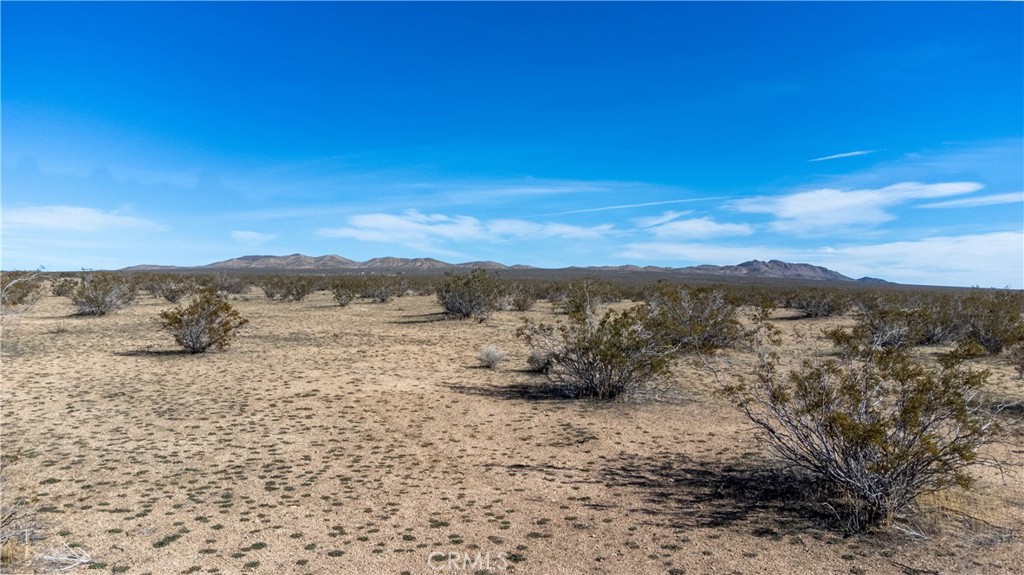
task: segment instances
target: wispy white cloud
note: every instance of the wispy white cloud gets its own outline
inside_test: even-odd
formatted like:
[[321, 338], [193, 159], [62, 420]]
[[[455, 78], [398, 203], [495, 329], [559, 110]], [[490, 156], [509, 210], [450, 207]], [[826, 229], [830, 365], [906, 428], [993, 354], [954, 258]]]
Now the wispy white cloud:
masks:
[[657, 216], [641, 217], [630, 219], [634, 224], [641, 228], [648, 228], [660, 225], [677, 219], [693, 212], [688, 210], [689, 211], [667, 211]]
[[813, 257], [827, 267], [842, 266], [843, 273], [854, 276], [868, 275], [905, 283], [993, 287], [1009, 286], [1018, 289], [1024, 287], [1024, 232], [1006, 231], [981, 234], [930, 237], [918, 240], [881, 243], [868, 245], [855, 245], [821, 249]]
[[754, 233], [754, 227], [748, 224], [720, 223], [709, 217], [680, 220], [675, 218], [647, 227], [647, 231], [660, 238], [693, 238], [691, 239], [733, 236], [746, 236]]
[[697, 265], [702, 264], [731, 265], [755, 259], [780, 259], [788, 261], [798, 261], [791, 258], [799, 257], [799, 253], [791, 249], [751, 244], [737, 246], [733, 245], [718, 245], [710, 243], [686, 242], [637, 242], [626, 244], [623, 249], [613, 255], [627, 261], [643, 262], [654, 261], [668, 262], [672, 266], [674, 261], [681, 265]]
[[939, 198], [971, 193], [982, 189], [983, 185], [973, 182], [952, 182], [932, 184], [905, 182], [875, 189], [842, 190], [829, 188], [798, 192], [780, 196], [759, 196], [730, 202], [728, 206], [740, 212], [770, 214], [776, 218], [769, 226], [776, 232], [802, 234], [853, 226], [876, 225], [896, 218], [886, 209], [915, 200]]
[[551, 213], [543, 214], [539, 217], [577, 214], [616, 210], [630, 209], [653, 206], [708, 201], [716, 200], [731, 199], [733, 196], [714, 196], [708, 197], [670, 200], [631, 204], [626, 204], [583, 209]]
[[817, 162], [852, 157], [867, 155], [876, 152], [876, 150], [859, 150], [848, 152], [835, 154], [808, 160], [810, 162]]
[[[403, 184], [402, 188], [409, 192], [414, 192], [421, 196], [426, 193], [432, 195], [436, 205], [478, 205], [514, 201], [522, 199], [561, 196], [584, 195], [591, 197], [606, 195], [633, 195], [650, 192], [656, 190], [663, 193], [674, 190], [644, 182], [593, 180], [562, 180], [554, 179], [522, 178], [513, 180], [479, 181], [441, 181]], [[556, 214], [541, 214], [540, 216], [558, 215]], [[612, 206], [607, 209], [623, 209]]]
[[101, 232], [122, 229], [161, 231], [167, 229], [162, 225], [153, 221], [133, 216], [122, 215], [115, 212], [106, 212], [93, 208], [62, 205], [46, 205], [9, 208], [3, 208], [3, 226], [9, 229], [40, 229], [79, 232]]
[[486, 223], [487, 235], [496, 240], [511, 238], [522, 239], [547, 239], [551, 238], [574, 239], [599, 239], [611, 233], [614, 227], [609, 224], [605, 224], [593, 226], [578, 226], [556, 223], [536, 223], [523, 220], [507, 219], [503, 220], [491, 220]]
[[1020, 192], [1015, 192], [983, 196], [925, 204], [920, 206], [922, 208], [965, 208], [1016, 203], [1024, 202], [1024, 191]]
[[318, 234], [325, 237], [352, 239], [362, 241], [405, 245], [412, 247], [432, 246], [437, 249], [435, 242], [500, 242], [515, 239], [598, 239], [612, 232], [614, 227], [609, 224], [585, 227], [556, 223], [540, 223], [517, 219], [503, 219], [483, 220], [468, 216], [452, 216], [441, 214], [425, 214], [413, 209], [399, 215], [383, 213], [364, 214], [350, 217], [346, 227], [319, 229]]
[[253, 231], [243, 231], [235, 230], [230, 233], [231, 238], [237, 242], [250, 246], [255, 246], [264, 244], [277, 238], [277, 235], [257, 232]]
[[892, 182], [929, 180], [934, 181], [969, 181], [984, 182], [989, 189], [1017, 190], [1021, 187], [1021, 158], [1024, 153], [1024, 138], [1009, 138], [1000, 140], [962, 143], [948, 142], [937, 148], [906, 153], [849, 173], [831, 176], [821, 187], [842, 188], [863, 188], [880, 187]]

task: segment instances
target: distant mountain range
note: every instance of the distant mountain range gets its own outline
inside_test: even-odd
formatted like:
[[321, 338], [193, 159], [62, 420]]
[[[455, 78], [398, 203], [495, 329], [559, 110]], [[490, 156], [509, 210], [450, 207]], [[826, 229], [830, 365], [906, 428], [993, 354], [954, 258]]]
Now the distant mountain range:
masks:
[[[459, 263], [450, 263], [431, 258], [403, 258], [387, 257], [375, 258], [361, 262], [335, 255], [313, 257], [300, 254], [294, 254], [286, 256], [249, 255], [213, 263], [197, 268], [183, 268], [174, 266], [142, 265], [128, 267], [124, 271], [169, 271], [186, 269], [268, 271], [296, 271], [363, 270], [368, 271], [409, 272], [454, 271], [480, 268], [495, 270], [509, 269], [520, 270], [541, 269], [523, 265], [510, 266], [492, 261], [478, 261]], [[678, 268], [650, 266], [641, 267], [636, 265], [575, 267], [565, 269], [602, 271], [679, 273], [695, 276], [723, 276], [772, 279], [784, 279], [835, 282], [889, 283], [884, 280], [867, 277], [856, 280], [827, 268], [803, 263], [791, 263], [775, 260], [768, 261], [752, 260], [740, 264], [723, 266], [703, 265]]]

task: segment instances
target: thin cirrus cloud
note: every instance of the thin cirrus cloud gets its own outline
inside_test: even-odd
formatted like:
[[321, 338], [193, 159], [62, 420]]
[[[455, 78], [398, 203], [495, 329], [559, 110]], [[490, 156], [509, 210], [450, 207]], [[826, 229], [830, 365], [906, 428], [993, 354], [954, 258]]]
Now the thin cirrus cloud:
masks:
[[845, 158], [867, 155], [875, 152], [877, 150], [860, 150], [836, 154], [807, 160], [810, 162], [815, 162], [826, 161]]
[[847, 190], [827, 188], [798, 192], [780, 196], [760, 196], [729, 202], [726, 206], [739, 212], [769, 214], [776, 219], [769, 224], [772, 230], [785, 233], [808, 233], [852, 226], [872, 226], [896, 219], [888, 209], [914, 200], [933, 199], [972, 193], [984, 188], [981, 184], [973, 182], [951, 182], [932, 184], [913, 182], [904, 182], [880, 188]]
[[1007, 204], [1018, 203], [1024, 202], [1024, 191], [1019, 192], [1015, 192], [960, 199], [926, 204], [918, 206], [922, 208], [965, 208]]
[[236, 230], [231, 232], [231, 238], [235, 241], [239, 243], [251, 246], [261, 245], [269, 242], [277, 238], [277, 235], [270, 234], [252, 231], [242, 231]]
[[362, 214], [350, 217], [346, 227], [320, 229], [318, 234], [325, 237], [352, 239], [361, 241], [397, 244], [418, 247], [435, 242], [494, 241], [553, 238], [574, 239], [597, 239], [613, 231], [613, 225], [603, 225], [585, 227], [554, 223], [539, 223], [522, 220], [510, 219], [481, 220], [471, 216], [435, 214], [425, 214], [413, 209], [399, 215], [383, 213]]
[[649, 232], [660, 238], [692, 239], [733, 236], [747, 236], [754, 233], [754, 227], [748, 224], [720, 223], [709, 217], [678, 219], [684, 213], [680, 212], [667, 212], [660, 217], [640, 218], [633, 221]]
[[617, 210], [622, 210], [663, 205], [699, 202], [704, 202], [716, 200], [731, 199], [733, 196], [712, 196], [705, 197], [660, 201], [631, 204], [625, 204], [575, 210], [541, 214], [539, 216], [549, 216], [568, 215], [597, 212]]
[[103, 232], [117, 230], [134, 230], [161, 231], [167, 229], [163, 225], [147, 219], [119, 214], [86, 207], [62, 205], [48, 205], [11, 208], [5, 208], [3, 215], [4, 227], [10, 229], [31, 229], [56, 230], [74, 232]]

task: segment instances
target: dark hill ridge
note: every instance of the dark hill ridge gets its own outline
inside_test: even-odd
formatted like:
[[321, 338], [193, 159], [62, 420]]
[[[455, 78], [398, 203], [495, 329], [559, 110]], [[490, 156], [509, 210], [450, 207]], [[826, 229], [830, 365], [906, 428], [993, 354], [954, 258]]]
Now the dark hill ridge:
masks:
[[687, 268], [691, 270], [715, 274], [761, 278], [814, 280], [821, 281], [853, 281], [851, 278], [820, 266], [801, 263], [790, 263], [774, 260], [766, 262], [758, 260], [752, 260], [733, 266], [720, 266], [704, 265]]
[[286, 255], [288, 256], [256, 255], [244, 256], [210, 264], [202, 267], [214, 269], [331, 269], [349, 267], [355, 267], [359, 263], [352, 260], [335, 255], [326, 255], [318, 257], [312, 257], [299, 254]]
[[[531, 266], [518, 265], [509, 266], [494, 261], [478, 261], [453, 264], [432, 258], [410, 258], [380, 257], [361, 262], [335, 255], [313, 257], [300, 254], [292, 254], [284, 256], [260, 255], [249, 255], [213, 263], [197, 268], [214, 270], [285, 271], [352, 270], [408, 272], [454, 271], [478, 268], [497, 270], [523, 270], [538, 269]], [[702, 265], [678, 268], [651, 266], [642, 267], [634, 265], [575, 267], [566, 269], [601, 271], [636, 272], [659, 272], [680, 273], [692, 276], [717, 276], [774, 279], [786, 279], [831, 282], [852, 282], [889, 283], [875, 278], [863, 278], [856, 280], [824, 267], [803, 263], [792, 263], [775, 260], [766, 261], [752, 260], [736, 265]], [[128, 271], [154, 271], [180, 269], [173, 266], [140, 265], [124, 269]]]

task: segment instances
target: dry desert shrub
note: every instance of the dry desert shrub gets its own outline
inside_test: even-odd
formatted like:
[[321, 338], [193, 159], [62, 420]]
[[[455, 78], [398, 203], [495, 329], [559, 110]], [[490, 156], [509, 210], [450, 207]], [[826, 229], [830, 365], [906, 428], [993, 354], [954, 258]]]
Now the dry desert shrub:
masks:
[[388, 303], [392, 298], [404, 294], [408, 288], [408, 284], [402, 279], [390, 276], [380, 276], [374, 275], [362, 278], [361, 285], [359, 292], [362, 297], [377, 303]]
[[1016, 371], [1021, 378], [1024, 378], [1024, 343], [1018, 343], [1009, 349], [1007, 355], [1009, 361], [1011, 365]]
[[806, 318], [820, 318], [838, 316], [843, 314], [851, 307], [851, 297], [840, 289], [812, 288], [796, 290], [786, 298], [785, 306], [802, 312]]
[[0, 273], [0, 305], [6, 308], [27, 305], [35, 302], [41, 295], [41, 284], [42, 276], [41, 272], [12, 271]]
[[198, 288], [197, 282], [192, 278], [184, 277], [162, 276], [155, 279], [147, 283], [147, 290], [156, 297], [162, 298], [170, 303], [176, 303], [185, 298], [193, 294]]
[[203, 278], [202, 285], [215, 289], [218, 293], [226, 295], [241, 295], [246, 293], [252, 285], [248, 278], [222, 272], [211, 276]]
[[1024, 297], [1021, 293], [999, 290], [973, 290], [965, 293], [918, 293], [910, 295], [890, 293], [881, 293], [862, 298], [858, 305], [858, 321], [870, 345], [889, 347], [924, 345], [940, 345], [970, 341], [979, 345], [991, 354], [997, 354], [1007, 347], [1024, 340]]
[[668, 373], [672, 350], [657, 333], [657, 321], [647, 305], [639, 305], [620, 313], [610, 309], [599, 320], [593, 317], [570, 316], [568, 321], [557, 326], [527, 322], [517, 331], [539, 357], [547, 357], [549, 367], [546, 372], [549, 379], [562, 386], [570, 397], [607, 400], [636, 393], [644, 387], [657, 381]]
[[547, 374], [550, 370], [553, 364], [553, 352], [536, 349], [531, 349], [527, 358], [527, 371], [534, 373], [540, 373]]
[[51, 291], [52, 295], [56, 297], [67, 297], [69, 298], [79, 284], [79, 280], [73, 277], [59, 277], [52, 280]]
[[164, 328], [170, 332], [178, 344], [191, 353], [203, 353], [212, 347], [222, 349], [228, 346], [237, 329], [249, 322], [227, 302], [211, 289], [199, 292], [196, 297], [189, 305], [162, 312], [160, 315]]
[[1005, 348], [1024, 341], [1024, 293], [1005, 290], [974, 290], [963, 297], [962, 308], [967, 334], [965, 338], [982, 346], [989, 354], [999, 354]]
[[556, 307], [565, 314], [575, 318], [588, 318], [596, 315], [600, 306], [607, 304], [614, 300], [610, 286], [606, 283], [592, 278], [584, 278], [569, 283], [565, 290], [564, 295], [556, 302]]
[[724, 291], [704, 289], [689, 289], [683, 286], [664, 284], [657, 287], [648, 297], [648, 304], [659, 319], [659, 334], [667, 344], [682, 352], [706, 352], [733, 346], [742, 335], [742, 329], [737, 318], [738, 308], [729, 302]]
[[486, 320], [497, 307], [502, 291], [500, 284], [495, 276], [482, 269], [476, 269], [467, 274], [446, 273], [444, 277], [435, 284], [435, 294], [438, 302], [448, 315], [461, 319], [473, 318], [482, 321]]
[[111, 272], [91, 272], [83, 275], [80, 282], [69, 296], [75, 308], [78, 315], [95, 315], [102, 316], [130, 305], [136, 297], [136, 286], [127, 278]]
[[753, 337], [757, 360], [754, 383], [730, 388], [746, 416], [756, 425], [771, 452], [789, 464], [812, 475], [830, 489], [832, 510], [850, 531], [859, 531], [893, 522], [918, 496], [954, 486], [969, 487], [973, 480], [967, 469], [981, 461], [980, 449], [1000, 439], [1000, 428], [994, 414], [977, 399], [987, 383], [988, 373], [963, 367], [964, 354], [956, 351], [943, 355], [940, 368], [929, 368], [914, 361], [902, 347], [867, 346], [861, 336], [836, 329], [828, 335], [837, 346], [837, 357], [818, 361], [805, 360], [797, 369], [784, 372], [778, 356], [764, 344], [777, 344], [776, 330], [762, 318]]
[[0, 475], [0, 567], [10, 566], [27, 559], [28, 547], [31, 543], [41, 538], [41, 528], [37, 518], [37, 510], [26, 498], [14, 496], [7, 491], [7, 483], [4, 479], [5, 469]]
[[282, 301], [302, 301], [319, 288], [319, 283], [315, 278], [304, 276], [273, 276], [264, 278], [258, 283], [267, 299]]
[[332, 285], [331, 290], [333, 298], [339, 306], [344, 307], [350, 304], [355, 298], [357, 294], [348, 284], [342, 283], [336, 283]]
[[523, 312], [531, 310], [538, 299], [534, 287], [520, 282], [509, 282], [502, 287], [500, 296], [498, 299], [497, 307], [504, 311], [516, 311]]
[[495, 369], [507, 356], [506, 352], [494, 346], [487, 346], [480, 350], [477, 357], [482, 366], [491, 369]]

